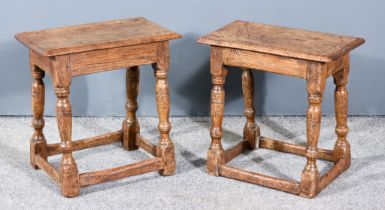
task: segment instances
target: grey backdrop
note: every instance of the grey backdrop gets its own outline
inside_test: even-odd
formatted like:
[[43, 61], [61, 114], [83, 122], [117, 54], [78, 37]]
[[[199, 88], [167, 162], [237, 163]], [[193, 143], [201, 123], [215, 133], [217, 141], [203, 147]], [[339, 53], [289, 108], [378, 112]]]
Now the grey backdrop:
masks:
[[[384, 75], [385, 61], [385, 22], [385, 1], [335, 0], [292, 0], [288, 1], [278, 0], [261, 1], [251, 0], [213, 0], [209, 1], [199, 0], [137, 0], [133, 1], [121, 0], [108, 1], [88, 0], [69, 0], [63, 1], [41, 0], [15, 0], [9, 1], [1, 0], [0, 19], [0, 115], [31, 115], [30, 96], [31, 79], [28, 64], [28, 50], [14, 39], [14, 34], [18, 32], [91, 22], [139, 16], [144, 16], [170, 29], [183, 34], [184, 38], [171, 42], [171, 63], [170, 74], [171, 112], [172, 116], [189, 115], [204, 115], [209, 113], [209, 98], [211, 86], [209, 74], [209, 47], [197, 44], [196, 39], [200, 36], [210, 32], [236, 19], [251, 21], [364, 37], [366, 44], [352, 52], [351, 65], [349, 113], [355, 115], [385, 115]], [[74, 115], [124, 115], [123, 107], [125, 99], [124, 83], [125, 79], [123, 70], [73, 78], [71, 92], [71, 99]], [[305, 82], [299, 79], [270, 74], [255, 72], [256, 92], [256, 105], [258, 114], [305, 114], [307, 105]], [[154, 86], [153, 73], [149, 66], [142, 66], [139, 105], [139, 114], [143, 116], [155, 115]], [[241, 115], [243, 107], [240, 80], [240, 70], [232, 68], [227, 80], [226, 89], [226, 115]], [[324, 97], [323, 110], [326, 114], [333, 114], [333, 83], [329, 79]], [[54, 115], [55, 99], [50, 80], [45, 78], [47, 88], [46, 101], [46, 114]]]

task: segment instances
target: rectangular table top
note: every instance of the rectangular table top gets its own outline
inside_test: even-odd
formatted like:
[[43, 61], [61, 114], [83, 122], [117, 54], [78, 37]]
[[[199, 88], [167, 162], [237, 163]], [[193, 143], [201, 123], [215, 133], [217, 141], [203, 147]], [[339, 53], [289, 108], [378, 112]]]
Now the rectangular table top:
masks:
[[278, 55], [322, 62], [329, 62], [336, 59], [360, 45], [364, 43], [364, 39], [356, 37], [336, 35], [334, 34], [310, 31], [270, 25], [237, 20], [207, 35], [203, 36], [198, 39], [199, 43], [225, 47], [242, 49], [246, 50]]
[[51, 56], [102, 49], [112, 48], [154, 42], [165, 41], [182, 37], [180, 34], [173, 32], [154, 23], [142, 17], [117, 20], [73, 26], [71, 26], [36, 31], [19, 33], [14, 37], [26, 46], [36, 52], [44, 56]]

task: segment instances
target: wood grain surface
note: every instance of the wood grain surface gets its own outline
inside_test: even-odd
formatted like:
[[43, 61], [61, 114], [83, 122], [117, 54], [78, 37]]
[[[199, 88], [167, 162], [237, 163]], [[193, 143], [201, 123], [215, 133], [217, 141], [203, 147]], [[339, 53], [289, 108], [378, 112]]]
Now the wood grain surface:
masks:
[[[210, 45], [210, 70], [213, 86], [211, 93], [211, 143], [208, 150], [207, 163], [207, 170], [210, 175], [221, 176], [256, 184], [288, 192], [308, 198], [313, 198], [343, 172], [349, 168], [351, 159], [350, 145], [347, 139], [348, 130], [347, 121], [348, 103], [347, 84], [350, 64], [349, 51], [365, 42], [362, 38], [329, 34], [241, 21], [234, 22], [208, 35], [199, 38], [198, 42]], [[254, 92], [253, 74], [252, 69], [305, 79], [308, 96], [308, 105], [306, 125], [307, 146], [287, 143], [261, 136], [259, 126], [255, 123]], [[247, 150], [257, 149], [262, 148], [304, 156], [308, 159], [301, 175], [301, 181], [297, 182], [276, 177], [272, 177], [232, 167], [228, 165], [230, 161]], [[225, 104], [225, 94], [224, 87], [228, 66], [240, 67], [242, 71], [242, 89], [244, 97], [244, 114], [246, 118], [246, 123], [244, 127], [243, 141], [228, 149], [224, 150], [221, 141], [223, 134], [222, 124]], [[320, 135], [322, 113], [321, 106], [326, 80], [333, 75], [335, 86], [335, 100], [336, 130], [337, 140], [333, 150], [317, 148]], [[325, 174], [320, 174], [317, 165], [317, 159], [329, 161], [335, 163]]]
[[364, 39], [355, 37], [338, 35], [327, 33], [316, 32], [270, 25], [237, 20], [214, 32], [199, 38], [198, 42], [211, 45], [233, 48], [248, 50], [284, 56], [316, 61], [328, 62], [337, 58], [364, 43]]
[[164, 41], [173, 39], [182, 38], [179, 34], [171, 31], [156, 24], [143, 17], [132, 18], [119, 20], [114, 20], [103, 22], [64, 27], [28, 32], [18, 33], [16, 36], [17, 39], [29, 48], [44, 56], [52, 56], [80, 52], [111, 48], [155, 42]]
[[[32, 125], [34, 132], [30, 142], [30, 157], [32, 166], [36, 169], [41, 169], [60, 185], [63, 195], [67, 197], [75, 197], [80, 195], [80, 187], [114, 180], [158, 170], [161, 175], [166, 176], [174, 174], [176, 170], [175, 150], [174, 145], [169, 136], [171, 125], [169, 120], [170, 106], [169, 88], [167, 79], [169, 64], [169, 40], [182, 37], [181, 35], [170, 31], [144, 18], [140, 17], [128, 19], [103, 22], [16, 34], [16, 38], [29, 48], [31, 69], [33, 78], [32, 87], [32, 106], [33, 114]], [[122, 123], [122, 129], [117, 131], [72, 142], [72, 110], [70, 100], [70, 93], [72, 77], [112, 70], [126, 67], [126, 118]], [[143, 149], [157, 158], [113, 168], [80, 174], [73, 155], [74, 151], [113, 143], [121, 140], [124, 149], [128, 150]], [[156, 80], [156, 103], [159, 116], [159, 126], [160, 140], [159, 145], [154, 145], [140, 135], [139, 123], [136, 118], [136, 113], [138, 106], [137, 100], [139, 88], [139, 65], [150, 64], [154, 67], [154, 73]], [[47, 145], [43, 132], [44, 124], [44, 108], [45, 88], [43, 78], [46, 72], [52, 78], [57, 99], [56, 108], [56, 116], [61, 142]], [[48, 161], [47, 156], [62, 154], [59, 170], [55, 169]]]

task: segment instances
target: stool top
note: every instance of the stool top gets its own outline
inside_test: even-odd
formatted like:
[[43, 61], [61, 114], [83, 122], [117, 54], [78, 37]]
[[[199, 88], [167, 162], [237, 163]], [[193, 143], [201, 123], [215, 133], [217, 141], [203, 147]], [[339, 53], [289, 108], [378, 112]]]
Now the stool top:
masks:
[[365, 40], [361, 38], [324, 33], [269, 25], [237, 20], [207, 35], [201, 37], [197, 40], [200, 43], [224, 47], [235, 48], [266, 53], [278, 55], [322, 62], [329, 62], [338, 58], [344, 54], [347, 53], [365, 42]]
[[154, 23], [142, 17], [136, 17], [127, 19], [117, 20], [73, 26], [28, 32], [18, 33], [15, 37], [26, 46], [36, 52], [44, 56], [51, 56], [102, 49], [112, 48], [154, 42], [165, 41], [182, 37], [180, 34], [173, 32]]

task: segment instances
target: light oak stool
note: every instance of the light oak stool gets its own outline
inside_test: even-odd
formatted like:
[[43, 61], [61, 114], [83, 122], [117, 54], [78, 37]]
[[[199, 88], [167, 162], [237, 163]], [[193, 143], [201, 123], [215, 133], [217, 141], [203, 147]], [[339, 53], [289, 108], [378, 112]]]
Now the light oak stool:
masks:
[[[167, 78], [169, 63], [169, 40], [181, 38], [181, 35], [168, 30], [144, 18], [143, 17], [74, 26], [22, 33], [17, 34], [16, 38], [29, 48], [30, 63], [33, 78], [32, 89], [33, 126], [34, 130], [30, 145], [30, 158], [32, 166], [36, 169], [42, 169], [57, 183], [61, 186], [62, 193], [68, 197], [74, 197], [80, 195], [80, 187], [91, 185], [158, 170], [161, 175], [171, 175], [175, 173], [175, 155], [174, 146], [169, 136], [171, 126], [169, 120], [169, 94]], [[72, 142], [72, 114], [69, 98], [70, 92], [71, 78], [77, 76], [111, 70], [120, 68], [126, 68], [126, 87], [127, 101], [125, 106], [126, 110], [126, 118], [123, 122], [120, 130], [102, 135]], [[125, 150], [135, 150], [139, 147], [152, 154], [155, 158], [115, 168], [79, 174], [77, 165], [72, 155], [73, 151], [114, 143], [120, 141]], [[156, 97], [159, 120], [160, 143], [156, 146], [152, 144], [139, 134], [139, 124], [136, 118], [137, 102], [139, 83], [139, 65], [152, 64], [156, 80]], [[45, 73], [49, 74], [52, 78], [57, 98], [56, 115], [61, 140], [61, 144], [47, 144], [43, 133], [44, 123], [43, 119], [45, 91], [43, 80]], [[59, 154], [63, 155], [60, 164], [60, 171], [53, 167], [48, 161], [47, 157]]]
[[[349, 66], [349, 51], [364, 43], [363, 39], [359, 38], [315, 32], [241, 21], [235, 21], [214, 32], [199, 38], [198, 42], [211, 45], [210, 64], [213, 86], [211, 94], [211, 136], [212, 140], [208, 152], [207, 169], [210, 174], [244, 181], [280, 190], [310, 198], [314, 197], [340, 174], [350, 166], [350, 147], [346, 137], [348, 132], [347, 121], [348, 102], [346, 86], [348, 80]], [[255, 116], [255, 110], [253, 105], [254, 95], [253, 72], [249, 69], [254, 69], [306, 79], [309, 106], [308, 106], [306, 127], [307, 137], [307, 146], [291, 144], [261, 136], [260, 129], [254, 120]], [[264, 148], [304, 156], [308, 159], [299, 182], [272, 177], [232, 167], [225, 164], [247, 149]], [[234, 66], [243, 68], [242, 79], [242, 86], [244, 98], [244, 113], [247, 119], [244, 129], [242, 142], [230, 149], [224, 150], [221, 143], [225, 96], [224, 87], [227, 71], [226, 66]], [[337, 140], [333, 150], [321, 149], [317, 148], [320, 133], [321, 113], [321, 105], [326, 79], [332, 75], [336, 84], [335, 95], [336, 130]], [[334, 162], [334, 166], [323, 175], [319, 174], [316, 163], [317, 158]]]

